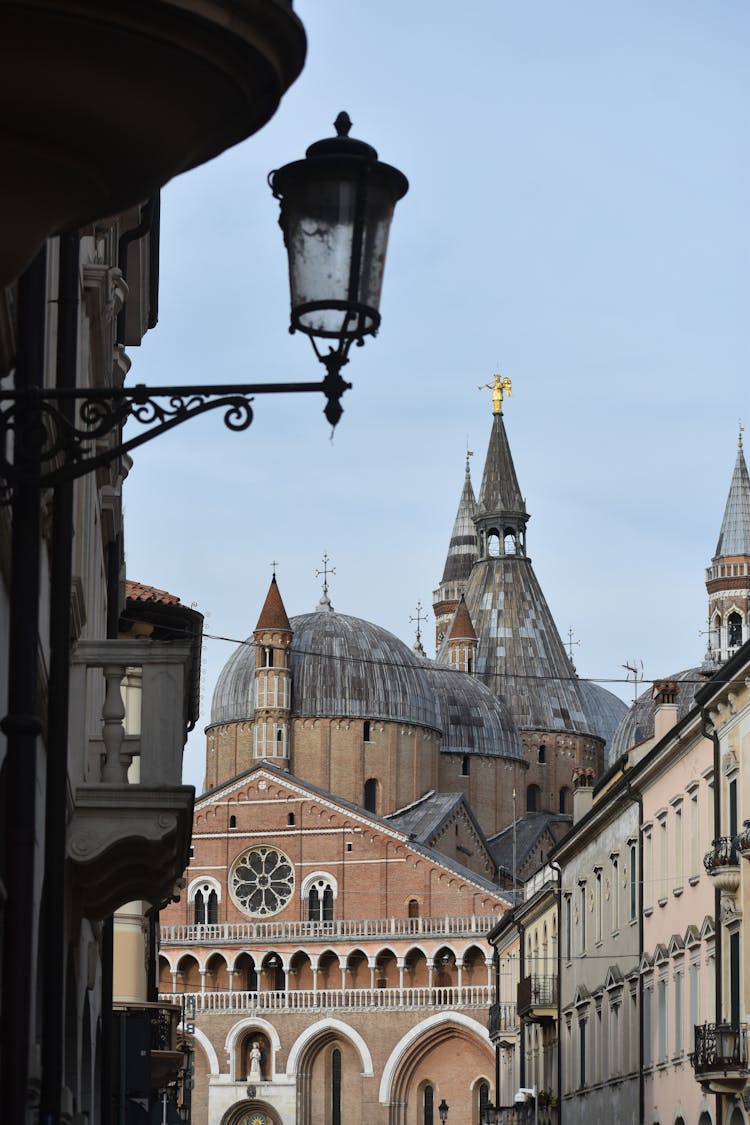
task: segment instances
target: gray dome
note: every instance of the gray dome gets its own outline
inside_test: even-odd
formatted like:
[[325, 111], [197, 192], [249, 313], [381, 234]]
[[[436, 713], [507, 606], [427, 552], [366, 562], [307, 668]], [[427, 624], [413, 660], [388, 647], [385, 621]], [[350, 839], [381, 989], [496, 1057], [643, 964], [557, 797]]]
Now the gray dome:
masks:
[[[441, 729], [432, 687], [418, 657], [399, 639], [384, 629], [361, 619], [325, 610], [291, 618], [290, 623], [294, 635], [291, 650], [292, 695], [291, 712], [294, 717], [350, 717], [402, 722]], [[255, 645], [251, 636], [228, 660], [218, 679], [212, 701], [210, 724], [252, 720], [254, 705]]]
[[604, 753], [606, 762], [614, 760], [611, 756], [611, 747], [617, 728], [627, 715], [628, 709], [624, 701], [607, 689], [596, 683], [585, 680], [578, 680], [578, 688], [583, 700], [590, 730], [605, 741]]
[[450, 669], [425, 660], [424, 665], [427, 676], [434, 690], [442, 732], [441, 751], [466, 754], [476, 754], [523, 760], [522, 743], [511, 713], [506, 704], [481, 682], [468, 674]]
[[[623, 754], [633, 746], [654, 736], [656, 703], [653, 698], [653, 690], [650, 685], [627, 711], [617, 727], [611, 742], [608, 757], [608, 764], [612, 764]], [[691, 668], [660, 679], [677, 682], [677, 695], [676, 699], [678, 721], [682, 719], [693, 706], [695, 693], [705, 684], [707, 677], [699, 668]]]

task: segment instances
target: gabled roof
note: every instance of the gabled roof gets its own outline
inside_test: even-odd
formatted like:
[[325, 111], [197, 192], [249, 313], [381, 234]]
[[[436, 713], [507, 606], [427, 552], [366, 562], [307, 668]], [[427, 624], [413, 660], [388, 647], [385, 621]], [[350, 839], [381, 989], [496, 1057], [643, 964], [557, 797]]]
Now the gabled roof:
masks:
[[224, 796], [243, 788], [257, 775], [279, 783], [299, 794], [311, 794], [331, 810], [338, 810], [372, 829], [392, 837], [438, 866], [442, 867], [465, 882], [476, 886], [482, 891], [510, 906], [507, 893], [495, 883], [465, 867], [437, 849], [423, 844], [384, 817], [380, 817], [359, 806], [295, 776], [269, 762], [261, 761], [239, 774], [209, 790], [195, 800], [196, 812], [205, 806], [218, 803]]
[[485, 854], [488, 864], [495, 868], [495, 861], [483, 831], [463, 793], [439, 793], [433, 790], [402, 809], [386, 815], [384, 819], [410, 833], [412, 838], [423, 844], [440, 850], [438, 839], [444, 827], [457, 816], [462, 816], [468, 821], [471, 828]]
[[270, 630], [291, 631], [291, 627], [279, 590], [274, 574], [262, 609], [255, 630]]
[[714, 558], [750, 555], [750, 480], [742, 446], [742, 435], [740, 434], [736, 460]]
[[673, 934], [668, 945], [668, 953], [670, 957], [674, 957], [677, 954], [684, 952], [685, 947], [685, 943], [682, 937], [678, 934]]
[[608, 968], [604, 984], [604, 990], [611, 990], [622, 986], [624, 982], [623, 974], [618, 965], [612, 965]]
[[[515, 822], [516, 875], [520, 877], [525, 866], [540, 844], [546, 840], [549, 844], [550, 851], [571, 826], [571, 818], [560, 814], [546, 813], [536, 813], [525, 816]], [[498, 870], [512, 875], [514, 839], [514, 830], [512, 824], [488, 839], [488, 846], [498, 866]]]
[[126, 597], [129, 602], [154, 605], [180, 605], [180, 598], [165, 591], [127, 578], [126, 583]]

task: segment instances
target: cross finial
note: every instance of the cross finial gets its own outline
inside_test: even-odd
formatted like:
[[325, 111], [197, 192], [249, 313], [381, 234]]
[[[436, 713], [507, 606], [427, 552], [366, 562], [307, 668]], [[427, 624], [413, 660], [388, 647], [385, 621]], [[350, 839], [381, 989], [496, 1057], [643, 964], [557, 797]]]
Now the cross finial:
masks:
[[279, 564], [275, 559], [269, 564], [272, 568], [272, 575], [274, 582], [276, 578], [276, 569]]
[[325, 551], [322, 560], [322, 569], [316, 569], [315, 574], [316, 578], [323, 574], [324, 579], [323, 586], [323, 595], [322, 602], [328, 603], [328, 576], [336, 573], [335, 568], [329, 568], [328, 564], [331, 560]]
[[504, 394], [512, 396], [512, 383], [510, 378], [496, 373], [493, 377], [493, 384], [480, 385], [478, 389], [489, 389], [492, 391], [493, 410], [493, 415], [502, 415], [502, 406]]
[[568, 628], [566, 646], [568, 652], [568, 656], [571, 664], [575, 671], [575, 667], [573, 661], [573, 648], [580, 646], [581, 642], [580, 640], [573, 640], [574, 632], [571, 626]]
[[417, 626], [416, 633], [416, 638], [415, 651], [423, 652], [421, 640], [421, 623], [427, 621], [427, 614], [422, 613], [423, 608], [419, 600], [416, 607], [416, 616], [410, 616], [410, 622], [416, 622]]
[[743, 438], [744, 426], [742, 421], [740, 418], [739, 423], [738, 448], [741, 450], [743, 447]]
[[475, 453], [467, 448], [466, 457], [466, 472], [467, 478], [470, 474], [470, 459]]

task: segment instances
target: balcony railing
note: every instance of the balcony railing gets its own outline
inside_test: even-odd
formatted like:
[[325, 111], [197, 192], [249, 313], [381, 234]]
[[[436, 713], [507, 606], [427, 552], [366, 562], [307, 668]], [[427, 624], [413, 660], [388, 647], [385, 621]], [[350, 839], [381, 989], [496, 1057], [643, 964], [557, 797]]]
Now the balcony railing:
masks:
[[737, 836], [722, 836], [713, 841], [712, 849], [704, 857], [704, 867], [717, 888], [732, 894], [737, 890], [740, 880], [740, 854], [737, 844]]
[[535, 974], [524, 977], [518, 984], [517, 995], [518, 1016], [532, 1015], [543, 1012], [551, 1016], [556, 1013], [558, 1002], [558, 976], [544, 976]]
[[690, 1056], [696, 1079], [714, 1092], [733, 1092], [743, 1087], [747, 1078], [747, 1063], [746, 1024], [709, 1023], [695, 1026], [695, 1050]]
[[[101, 919], [128, 901], [140, 899], [159, 904], [171, 896], [174, 885], [185, 866], [189, 846], [194, 790], [181, 784], [182, 756], [187, 731], [189, 678], [192, 661], [192, 645], [188, 642], [158, 642], [139, 640], [78, 641], [71, 653], [69, 745], [71, 773], [76, 779], [73, 816], [68, 831], [67, 851], [86, 916]], [[127, 714], [121, 686], [126, 677], [131, 684]]]
[[483, 937], [497, 921], [496, 915], [468, 915], [409, 918], [342, 919], [324, 922], [306, 921], [218, 923], [174, 925], [161, 926], [160, 937], [162, 945], [214, 945], [260, 943], [272, 943], [344, 939], [431, 937]]
[[490, 1038], [518, 1030], [517, 1009], [515, 1004], [509, 1003], [495, 1003], [491, 1004], [489, 1011], [488, 1028]]
[[[463, 1008], [487, 1008], [493, 999], [494, 989], [485, 985], [468, 985], [460, 987], [395, 987], [355, 989], [294, 989], [286, 991], [212, 991], [185, 994], [186, 998], [194, 999], [197, 1012], [213, 1013], [236, 1012], [280, 1012], [344, 1010], [361, 1011], [372, 1009]], [[184, 994], [162, 994], [163, 1001], [178, 1002]]]
[[114, 1004], [115, 1017], [118, 1022], [120, 1050], [124, 1052], [126, 1058], [139, 1059], [145, 1054], [150, 1055], [150, 1077], [149, 1084], [152, 1091], [161, 1089], [170, 1083], [175, 1082], [184, 1063], [183, 1053], [178, 1044], [177, 1028], [182, 1016], [182, 1007], [170, 997], [158, 1003]]

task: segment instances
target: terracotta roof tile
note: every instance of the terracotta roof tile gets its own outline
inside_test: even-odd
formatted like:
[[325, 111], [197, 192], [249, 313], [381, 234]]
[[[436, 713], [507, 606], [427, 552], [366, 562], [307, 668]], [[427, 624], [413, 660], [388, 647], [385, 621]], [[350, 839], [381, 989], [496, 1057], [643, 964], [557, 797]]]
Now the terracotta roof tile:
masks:
[[179, 598], [163, 590], [127, 579], [126, 584], [126, 594], [128, 601], [152, 604], [181, 605]]
[[256, 630], [282, 630], [291, 631], [289, 620], [274, 576], [271, 582], [267, 596], [256, 626]]

